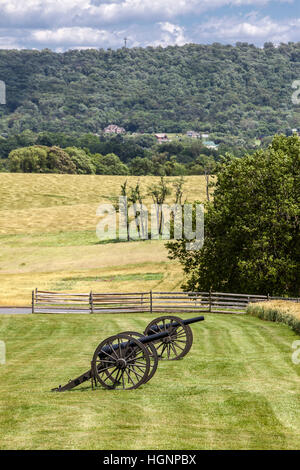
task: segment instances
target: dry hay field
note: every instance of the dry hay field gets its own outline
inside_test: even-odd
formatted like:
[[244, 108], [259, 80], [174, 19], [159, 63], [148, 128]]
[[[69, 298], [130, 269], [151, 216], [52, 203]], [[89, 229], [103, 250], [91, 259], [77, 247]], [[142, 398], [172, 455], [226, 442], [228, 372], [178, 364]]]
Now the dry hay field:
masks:
[[298, 320], [300, 321], [300, 302], [287, 302], [283, 300], [271, 300], [273, 301], [263, 302], [259, 302], [255, 304], [255, 306], [264, 308], [269, 309], [279, 310], [284, 313], [288, 315], [290, 315], [294, 317]]
[[257, 317], [263, 320], [287, 324], [292, 330], [299, 334], [300, 334], [300, 303], [298, 298], [297, 302], [293, 301], [273, 300], [265, 302], [261, 302], [250, 304], [247, 309], [247, 313]]
[[[18, 174], [0, 173], [0, 305], [27, 306], [31, 301], [31, 290], [36, 287], [47, 290], [65, 290], [77, 292], [93, 290], [99, 292], [159, 289], [170, 290], [178, 289], [182, 281], [182, 273], [178, 263], [168, 260], [164, 242], [151, 240], [127, 243], [100, 243], [96, 236], [96, 227], [98, 220], [96, 210], [100, 203], [109, 203], [109, 197], [120, 195], [120, 185], [127, 179], [129, 186], [133, 186], [139, 180], [145, 195], [151, 186], [159, 181], [159, 177], [137, 177], [90, 175]], [[205, 176], [185, 176], [184, 197], [190, 202], [196, 200], [205, 202]], [[145, 204], [150, 206], [152, 201], [150, 196], [145, 196]], [[165, 179], [171, 184], [176, 178], [170, 177]], [[167, 202], [173, 202], [173, 194]]]

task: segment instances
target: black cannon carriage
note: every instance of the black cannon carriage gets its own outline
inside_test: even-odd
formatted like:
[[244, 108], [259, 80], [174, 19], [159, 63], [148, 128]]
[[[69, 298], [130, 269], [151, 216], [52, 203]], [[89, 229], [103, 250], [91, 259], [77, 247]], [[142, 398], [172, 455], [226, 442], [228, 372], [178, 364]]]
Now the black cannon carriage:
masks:
[[175, 316], [162, 316], [150, 322], [143, 334], [132, 331], [126, 331], [110, 337], [101, 342], [95, 350], [91, 363], [91, 368], [83, 374], [67, 383], [51, 390], [60, 392], [70, 390], [86, 381], [91, 380], [93, 386], [97, 386], [98, 383], [107, 389], [121, 389], [126, 390], [135, 389], [149, 381], [156, 372], [159, 360], [177, 360], [182, 358], [190, 351], [193, 341], [193, 336], [190, 324], [204, 320], [203, 316], [196, 317], [184, 320]]

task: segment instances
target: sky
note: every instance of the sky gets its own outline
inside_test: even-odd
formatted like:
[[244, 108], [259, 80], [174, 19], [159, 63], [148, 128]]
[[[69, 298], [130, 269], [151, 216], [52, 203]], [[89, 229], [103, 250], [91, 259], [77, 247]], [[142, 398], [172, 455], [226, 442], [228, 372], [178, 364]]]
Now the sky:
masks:
[[214, 42], [225, 44], [234, 44], [239, 41], [262, 46], [266, 42], [272, 42], [276, 45], [281, 43], [300, 41], [300, 0], [120, 0], [0, 0], [0, 49], [40, 49], [49, 48], [59, 53], [71, 49], [100, 48], [109, 48], [116, 49], [124, 46], [124, 38], [127, 37], [127, 47], [136, 47], [182, 45], [187, 43], [210, 44]]

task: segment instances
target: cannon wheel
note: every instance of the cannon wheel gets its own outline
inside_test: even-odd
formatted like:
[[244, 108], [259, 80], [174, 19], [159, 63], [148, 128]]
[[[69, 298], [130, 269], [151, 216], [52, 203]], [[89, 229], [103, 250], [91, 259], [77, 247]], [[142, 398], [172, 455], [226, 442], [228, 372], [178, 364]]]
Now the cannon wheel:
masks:
[[150, 369], [150, 354], [146, 347], [135, 338], [127, 334], [122, 333], [110, 337], [99, 344], [94, 353], [92, 361], [92, 372], [94, 379], [98, 381], [104, 388], [111, 389], [121, 389], [126, 390], [135, 389], [147, 381]]
[[[150, 356], [150, 369], [148, 377], [145, 381], [144, 383], [148, 382], [153, 376], [155, 373], [157, 369], [158, 363], [158, 357], [156, 349], [153, 343], [149, 343], [144, 346], [148, 349]], [[131, 331], [125, 331], [124, 334], [127, 334], [131, 336], [131, 337], [135, 337], [139, 338], [145, 336], [141, 334], [142, 333]]]
[[[149, 335], [162, 332], [168, 330], [170, 335], [158, 341], [154, 342], [159, 359], [177, 360], [182, 358], [190, 351], [193, 341], [193, 336], [191, 328], [187, 325], [184, 324], [181, 318], [174, 316], [162, 316], [151, 321], [145, 330], [144, 334], [148, 336]], [[179, 326], [172, 326], [178, 322]]]

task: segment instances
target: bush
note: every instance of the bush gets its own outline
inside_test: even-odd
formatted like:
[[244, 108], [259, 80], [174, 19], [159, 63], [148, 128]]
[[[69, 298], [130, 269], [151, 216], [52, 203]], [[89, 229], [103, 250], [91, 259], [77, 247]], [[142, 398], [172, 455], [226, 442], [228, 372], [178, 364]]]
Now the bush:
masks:
[[294, 315], [285, 311], [279, 307], [270, 307], [267, 303], [264, 305], [252, 305], [254, 304], [248, 306], [246, 312], [251, 315], [255, 316], [263, 320], [287, 324], [292, 330], [299, 334], [300, 334], [300, 319]]
[[47, 149], [37, 146], [31, 146], [17, 149], [11, 151], [9, 155], [9, 168], [11, 172], [22, 172], [26, 173], [39, 172], [44, 172], [47, 167]]

